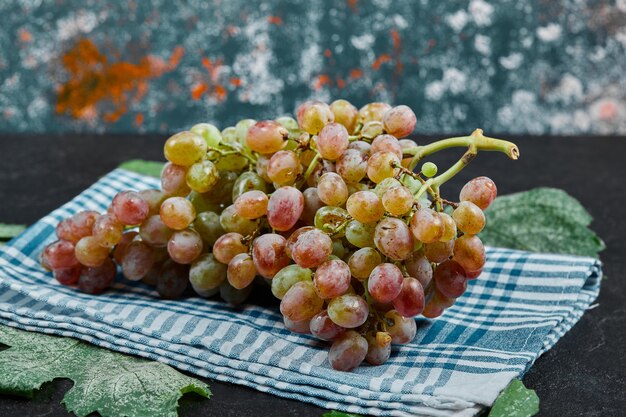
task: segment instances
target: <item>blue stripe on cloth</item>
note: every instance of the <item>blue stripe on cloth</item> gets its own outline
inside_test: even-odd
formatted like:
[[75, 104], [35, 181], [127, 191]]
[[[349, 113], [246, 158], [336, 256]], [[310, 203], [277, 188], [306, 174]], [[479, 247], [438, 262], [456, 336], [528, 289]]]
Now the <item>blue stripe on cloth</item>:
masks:
[[378, 367], [362, 366], [350, 374], [331, 370], [326, 360], [327, 347], [310, 336], [293, 334], [285, 329], [277, 308], [249, 305], [235, 309], [221, 302], [194, 297], [181, 300], [160, 300], [152, 287], [118, 278], [112, 289], [100, 296], [91, 296], [61, 285], [39, 266], [38, 255], [45, 245], [54, 240], [54, 229], [59, 220], [84, 209], [103, 211], [116, 193], [127, 188], [136, 190], [159, 187], [159, 180], [119, 169], [107, 175], [71, 201], [36, 223], [0, 250], [0, 323], [28, 330], [78, 338], [109, 349], [157, 360], [198, 375], [247, 386], [269, 393], [347, 412], [386, 416], [471, 416], [493, 401], [510, 380], [523, 374], [541, 354], [551, 348], [575, 323], [598, 295], [601, 276], [601, 263], [595, 259], [562, 255], [538, 254], [499, 248], [488, 248], [486, 265], [480, 278], [469, 283], [467, 293], [436, 320], [418, 319], [418, 334], [412, 343], [397, 348], [387, 364]]

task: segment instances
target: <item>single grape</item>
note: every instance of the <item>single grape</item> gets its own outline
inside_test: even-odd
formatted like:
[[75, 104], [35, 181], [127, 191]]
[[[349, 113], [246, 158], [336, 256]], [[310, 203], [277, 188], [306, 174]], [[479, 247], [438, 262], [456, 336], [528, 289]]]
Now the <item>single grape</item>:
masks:
[[[203, 194], [203, 197], [213, 202], [218, 204], [222, 207], [226, 206], [232, 203], [232, 196], [235, 183], [239, 176], [237, 172], [226, 170], [218, 170], [218, 181], [212, 188], [210, 192]], [[196, 210], [199, 212], [204, 210]]]
[[345, 332], [345, 328], [339, 326], [332, 321], [329, 316], [327, 310], [323, 310], [311, 318], [309, 325], [310, 333], [318, 339], [328, 341], [334, 340]]
[[371, 121], [366, 123], [365, 123], [361, 129], [360, 134], [361, 137], [367, 139], [372, 139], [384, 133], [384, 127], [382, 122], [376, 121]]
[[342, 240], [338, 239], [334, 240], [333, 239], [332, 248], [332, 256], [337, 257], [335, 258], [341, 259], [345, 256], [348, 250], [347, 249]]
[[110, 258], [106, 258], [105, 261], [98, 266], [85, 267], [81, 269], [80, 276], [78, 280], [78, 288], [82, 291], [89, 294], [99, 294], [103, 292], [113, 284], [117, 271], [114, 263]]
[[249, 191], [243, 194], [235, 200], [234, 204], [237, 214], [242, 217], [248, 219], [256, 219], [263, 216], [267, 213], [267, 209], [269, 200], [267, 196], [263, 191], [254, 190], [253, 191]]
[[220, 226], [227, 232], [232, 232], [241, 234], [243, 237], [254, 233], [258, 226], [258, 224], [256, 220], [247, 219], [238, 215], [234, 204], [225, 208], [220, 215]]
[[289, 133], [282, 125], [272, 120], [266, 120], [264, 121], [260, 121], [249, 127], [247, 134], [246, 143], [251, 150], [264, 154], [271, 154], [280, 150], [285, 146]]
[[325, 233], [318, 229], [314, 229], [302, 233], [297, 239], [291, 248], [291, 255], [293, 260], [302, 267], [307, 268], [317, 267], [331, 255], [332, 251], [332, 239]]
[[253, 242], [252, 253], [254, 264], [259, 275], [264, 277], [270, 279], [279, 271], [290, 263], [290, 259], [285, 252], [286, 239], [278, 234], [269, 233], [257, 237]]
[[83, 211], [75, 214], [71, 217], [63, 220], [56, 226], [56, 233], [59, 239], [71, 242], [71, 243], [76, 244], [82, 237], [91, 236], [93, 227], [97, 218], [101, 215], [95, 211]]
[[188, 198], [196, 213], [207, 212], [207, 211], [219, 213], [222, 211], [222, 206], [220, 203], [213, 199], [213, 195], [211, 192], [207, 193], [199, 193], [195, 191], [190, 191]]
[[403, 156], [402, 148], [398, 140], [394, 136], [387, 134], [382, 134], [377, 136], [376, 136], [372, 142], [370, 151], [372, 155], [378, 152], [390, 152], [397, 156], [398, 160], [401, 160]]
[[375, 121], [382, 122], [385, 114], [385, 113], [392, 108], [389, 104], [381, 102], [373, 102], [365, 105], [359, 109], [358, 116], [358, 121], [363, 124], [371, 121]]
[[160, 296], [165, 299], [176, 299], [182, 296], [188, 285], [189, 279], [189, 266], [177, 263], [172, 260], [168, 260], [163, 264], [157, 281], [156, 288], [157, 291]]
[[351, 277], [350, 267], [344, 262], [340, 260], [329, 260], [319, 265], [317, 268], [313, 282], [319, 296], [323, 299], [331, 299], [344, 294], [350, 285]]
[[391, 352], [391, 336], [385, 332], [368, 332], [365, 337], [368, 344], [368, 350], [365, 359], [370, 365], [382, 365], [389, 359]]
[[410, 228], [415, 238], [424, 243], [430, 243], [438, 241], [443, 235], [445, 228], [441, 218], [437, 212], [429, 208], [421, 208], [416, 210], [410, 222]]
[[358, 140], [358, 141], [351, 142], [348, 147], [348, 149], [354, 149], [359, 151], [363, 156], [367, 156], [370, 154], [371, 148], [371, 144], [367, 142], [362, 140]]
[[435, 283], [438, 290], [445, 296], [451, 298], [456, 298], [460, 296], [465, 292], [467, 285], [467, 281], [464, 269], [455, 260], [447, 260], [436, 267], [434, 274]]
[[462, 201], [469, 201], [477, 205], [480, 209], [485, 210], [493, 201], [497, 195], [497, 188], [494, 182], [490, 178], [482, 176], [470, 180], [461, 190], [459, 198]]
[[446, 242], [451, 241], [457, 237], [457, 228], [456, 223], [451, 216], [444, 212], [440, 212], [439, 215], [444, 225], [444, 232], [439, 241]]
[[184, 229], [173, 233], [167, 245], [167, 251], [174, 262], [181, 264], [190, 264], [202, 253], [203, 245], [200, 235], [194, 229]]
[[349, 135], [347, 130], [342, 124], [336, 123], [329, 123], [320, 131], [316, 142], [319, 154], [325, 159], [334, 161], [341, 157], [349, 145]]
[[297, 321], [293, 321], [283, 315], [283, 320], [285, 327], [289, 330], [294, 333], [303, 334], [310, 334], [310, 320]]
[[308, 101], [303, 103], [297, 108], [296, 113], [298, 123], [301, 129], [312, 135], [318, 135], [325, 125], [334, 121], [334, 115], [330, 107], [325, 103], [318, 101]]
[[396, 155], [390, 152], [376, 152], [368, 160], [367, 177], [375, 183], [378, 183], [387, 178], [394, 177], [399, 171], [399, 169], [395, 167], [400, 165], [400, 160]]
[[333, 113], [335, 122], [340, 124], [344, 126], [349, 133], [353, 132], [356, 126], [358, 114], [357, 108], [347, 101], [342, 99], [333, 101], [330, 105], [330, 108]]
[[253, 281], [256, 275], [256, 269], [251, 256], [247, 253], [241, 253], [234, 256], [228, 264], [227, 274], [227, 278], [230, 285], [237, 289], [242, 289], [250, 285]]
[[243, 236], [240, 233], [227, 233], [218, 238], [213, 247], [213, 254], [217, 260], [225, 264], [229, 264], [233, 257], [239, 254], [245, 253], [248, 251], [248, 247], [242, 243]]
[[373, 191], [381, 200], [386, 192], [390, 189], [396, 187], [401, 187], [402, 183], [395, 178], [386, 178], [376, 185]]
[[427, 177], [434, 177], [437, 173], [438, 168], [437, 167], [434, 163], [430, 162], [425, 162], [422, 166], [421, 172]]
[[46, 265], [52, 270], [71, 268], [78, 265], [79, 261], [75, 254], [75, 245], [68, 241], [60, 240], [47, 245], [43, 252], [42, 257]]
[[273, 229], [280, 231], [286, 231], [292, 228], [298, 220], [303, 211], [304, 205], [304, 198], [301, 191], [294, 187], [286, 186], [280, 188], [273, 193], [269, 200], [267, 212], [267, 218], [270, 225]]
[[150, 209], [148, 204], [138, 193], [130, 191], [124, 191], [117, 194], [112, 201], [111, 206], [113, 213], [119, 222], [125, 225], [137, 225], [142, 223], [148, 215]]
[[139, 192], [139, 194], [143, 200], [145, 200], [148, 204], [149, 208], [148, 217], [159, 213], [161, 204], [166, 198], [165, 194], [161, 190], [155, 189], [147, 189]]
[[480, 233], [484, 227], [486, 220], [483, 211], [475, 204], [469, 201], [462, 201], [453, 212], [452, 216], [458, 227], [463, 233], [473, 235]]
[[350, 195], [360, 191], [369, 191], [370, 189], [368, 185], [369, 184], [359, 183], [347, 183], [348, 193]]
[[134, 231], [128, 231], [123, 234], [121, 239], [115, 247], [113, 251], [113, 258], [117, 264], [121, 264], [123, 257], [128, 246], [138, 235], [138, 232]]
[[159, 274], [160, 276], [160, 271], [163, 263], [161, 262], [157, 262], [155, 261], [150, 269], [147, 274], [143, 277], [141, 281], [145, 284], [152, 286], [156, 286], [157, 284]]
[[155, 247], [162, 247], [166, 246], [173, 232], [162, 220], [159, 214], [150, 216], [146, 219], [139, 229], [139, 233], [143, 241]]
[[218, 169], [214, 163], [208, 160], [203, 160], [190, 166], [186, 174], [186, 184], [193, 190], [200, 193], [205, 193], [211, 190], [217, 184], [219, 177]]
[[232, 201], [236, 201], [238, 197], [245, 193], [249, 191], [257, 190], [266, 193], [267, 191], [267, 186], [265, 180], [258, 174], [255, 172], [249, 171], [243, 173], [237, 177], [233, 185], [232, 192]]
[[257, 122], [253, 119], [243, 119], [236, 123], [235, 128], [235, 134], [238, 143], [245, 146], [249, 129], [253, 125]]
[[280, 185], [291, 185], [295, 183], [296, 179], [302, 172], [302, 167], [299, 159], [295, 152], [288, 150], [282, 150], [275, 153], [270, 159], [267, 168], [267, 174], [271, 181]]
[[242, 289], [237, 289], [231, 286], [227, 280], [220, 285], [219, 292], [221, 298], [228, 303], [233, 306], [238, 306], [242, 304], [247, 300], [251, 293], [253, 288], [251, 285]]
[[287, 291], [297, 282], [304, 281], [311, 281], [312, 273], [310, 269], [302, 267], [298, 265], [288, 265], [280, 270], [271, 280], [271, 291], [275, 297], [282, 300]]
[[187, 167], [176, 165], [169, 162], [165, 164], [165, 165], [161, 173], [161, 187], [164, 193], [169, 196], [179, 196], [183, 197], [189, 194], [191, 190], [186, 181], [187, 171]]
[[443, 242], [440, 241], [427, 244], [424, 245], [424, 254], [429, 261], [436, 263], [441, 263], [449, 259], [453, 254], [454, 244], [454, 240], [449, 240], [451, 241]]
[[325, 232], [332, 233], [335, 238], [343, 237], [345, 234], [345, 229], [336, 230], [338, 227], [349, 220], [350, 220], [350, 216], [346, 210], [342, 208], [333, 206], [323, 206], [316, 212], [314, 220], [314, 226], [319, 229]]
[[264, 182], [272, 183], [270, 182], [272, 182], [268, 175], [267, 171], [270, 159], [270, 156], [263, 155], [259, 155], [257, 161], [255, 170], [257, 175], [262, 178]]
[[368, 351], [368, 344], [365, 338], [355, 331], [351, 330], [342, 334], [333, 342], [328, 355], [328, 360], [334, 370], [345, 371], [349, 371], [357, 367], [362, 363], [366, 356]]
[[312, 282], [308, 281], [299, 281], [291, 286], [282, 299], [280, 305], [281, 314], [293, 321], [300, 321], [310, 319], [322, 310], [324, 302], [318, 295]]
[[413, 205], [413, 195], [407, 187], [402, 186], [390, 187], [382, 196], [382, 203], [386, 211], [395, 216], [402, 216], [408, 213], [411, 209]]
[[398, 138], [406, 137], [412, 133], [416, 124], [416, 115], [407, 105], [401, 105], [392, 108], [384, 114], [383, 121], [386, 131], [390, 134]]
[[217, 147], [222, 140], [221, 133], [219, 129], [215, 126], [211, 124], [207, 123], [201, 123], [193, 126], [190, 131], [202, 137], [206, 142], [208, 147]]
[[99, 244], [97, 239], [91, 236], [87, 236], [79, 240], [75, 246], [74, 254], [76, 259], [82, 264], [89, 267], [97, 267], [103, 264], [108, 258], [110, 249]]
[[393, 260], [403, 260], [409, 257], [413, 250], [414, 245], [411, 233], [406, 223], [399, 219], [391, 217], [388, 217], [381, 220], [377, 225], [375, 231], [374, 240], [376, 248], [387, 257]]
[[141, 241], [134, 241], [129, 244], [126, 249], [120, 266], [125, 277], [130, 280], [137, 281], [145, 277], [152, 267], [154, 262], [153, 253], [150, 247], [145, 243]]
[[249, 166], [249, 160], [245, 157], [241, 155], [237, 154], [230, 154], [219, 157], [215, 162], [215, 165], [218, 170], [223, 171], [227, 171], [240, 172]]
[[230, 126], [225, 128], [221, 131], [222, 142], [225, 143], [235, 145], [238, 143], [237, 132], [236, 128], [234, 126]]
[[357, 183], [365, 177], [367, 170], [367, 161], [365, 155], [360, 151], [356, 149], [347, 149], [337, 161], [336, 164], [336, 171], [347, 183]]
[[453, 259], [457, 262], [467, 271], [476, 271], [482, 268], [485, 263], [486, 258], [484, 245], [478, 236], [465, 235], [458, 238], [455, 242]]
[[344, 328], [355, 328], [361, 326], [367, 320], [369, 313], [368, 303], [360, 296], [353, 294], [344, 294], [329, 301], [327, 310], [329, 316], [334, 323]]
[[206, 155], [208, 147], [204, 139], [200, 136], [194, 133], [188, 131], [184, 131], [171, 136], [166, 142], [164, 146], [164, 155], [167, 160], [177, 165], [185, 166], [189, 166], [203, 158]]
[[342, 178], [337, 173], [329, 172], [322, 175], [319, 179], [317, 189], [318, 195], [321, 201], [330, 206], [340, 206], [344, 204], [348, 197], [348, 190], [346, 185]]
[[318, 194], [317, 188], [313, 187], [308, 187], [310, 188], [305, 189], [303, 193], [304, 202], [302, 214], [300, 215], [300, 219], [309, 224], [313, 223], [315, 215], [319, 208], [323, 207], [324, 205]]
[[480, 268], [480, 269], [472, 271], [466, 271], [465, 270], [467, 279], [474, 279], [478, 278], [481, 274], [482, 272], [482, 268]]
[[182, 230], [186, 228], [195, 220], [196, 212], [191, 202], [181, 197], [170, 197], [163, 202], [160, 209], [160, 216], [164, 224], [171, 229], [176, 230]]
[[384, 214], [384, 208], [380, 199], [373, 191], [360, 191], [351, 195], [346, 202], [346, 208], [348, 212], [353, 218], [362, 223], [367, 224], [375, 222], [381, 219]]
[[378, 251], [370, 247], [365, 247], [354, 252], [350, 257], [348, 263], [352, 276], [360, 280], [363, 280], [369, 277], [375, 267], [382, 263], [382, 258]]
[[417, 329], [415, 319], [403, 317], [397, 310], [391, 310], [384, 314], [387, 324], [386, 329], [392, 339], [392, 343], [397, 344], [406, 344], [412, 341], [416, 334]]
[[425, 300], [424, 290], [420, 282], [416, 278], [410, 277], [403, 278], [402, 288], [398, 296], [392, 301], [394, 309], [404, 317], [414, 317], [418, 315], [424, 310]]
[[367, 284], [369, 292], [373, 299], [381, 303], [386, 303], [390, 302], [397, 297], [400, 292], [402, 287], [403, 277], [402, 271], [395, 265], [390, 263], [382, 263], [374, 268], [369, 276]]
[[346, 238], [348, 242], [355, 246], [359, 248], [370, 247], [374, 247], [374, 236], [376, 228], [376, 223], [364, 224], [356, 220], [352, 220], [347, 224], [345, 231]]
[[405, 262], [405, 266], [407, 271], [410, 276], [415, 278], [421, 283], [424, 288], [431, 282], [433, 275], [433, 269], [431, 264], [425, 256], [420, 252], [414, 252]]
[[82, 269], [81, 265], [77, 265], [67, 268], [57, 269], [53, 270], [54, 277], [60, 284], [69, 286], [70, 285], [75, 285], [78, 281], [81, 274]]
[[220, 216], [214, 212], [207, 211], [198, 214], [193, 224], [194, 229], [199, 233], [204, 242], [206, 242], [208, 246], [212, 246], [220, 236], [224, 234], [225, 232], [220, 223]]
[[288, 256], [292, 258], [292, 251], [295, 244], [300, 236], [304, 233], [311, 230], [315, 230], [315, 227], [309, 226], [306, 226], [295, 229], [291, 233], [287, 232], [285, 233], [289, 233], [288, 237], [287, 237], [285, 250]]
[[211, 290], [218, 289], [221, 284], [227, 279], [227, 266], [217, 260], [213, 254], [206, 253], [199, 256], [191, 265], [189, 272], [189, 280], [194, 290], [198, 293], [205, 293]]
[[303, 133], [300, 129], [297, 122], [294, 118], [287, 116], [283, 116], [275, 119], [275, 121], [279, 123], [289, 131], [290, 137], [299, 137]]

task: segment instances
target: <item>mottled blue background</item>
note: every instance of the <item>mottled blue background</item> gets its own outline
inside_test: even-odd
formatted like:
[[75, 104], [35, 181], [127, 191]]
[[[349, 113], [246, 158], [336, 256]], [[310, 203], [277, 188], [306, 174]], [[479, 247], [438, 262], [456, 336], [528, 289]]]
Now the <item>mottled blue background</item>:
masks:
[[[298, 2], [279, 0], [256, 2], [241, 0], [209, 1], [72, 1], [0, 0], [0, 131], [43, 132], [168, 132], [208, 120], [223, 128], [244, 117], [268, 118], [291, 112], [300, 101], [313, 97], [329, 101], [343, 96], [358, 105], [377, 100], [408, 104], [417, 112], [419, 133], [468, 132], [479, 126], [488, 131], [541, 134], [626, 133], [626, 0], [550, 0], [456, 1], [424, 0], [331, 1], [313, 0]], [[91, 66], [64, 56], [82, 43], [99, 57]]]

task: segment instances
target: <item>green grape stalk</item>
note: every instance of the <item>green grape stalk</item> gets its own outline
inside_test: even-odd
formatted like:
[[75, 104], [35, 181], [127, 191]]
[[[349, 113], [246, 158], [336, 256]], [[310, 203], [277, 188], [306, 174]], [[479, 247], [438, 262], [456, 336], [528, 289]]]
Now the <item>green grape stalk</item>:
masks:
[[[333, 369], [349, 372], [364, 361], [377, 366], [390, 359], [392, 345], [411, 343], [416, 333], [415, 316], [437, 318], [466, 291], [468, 280], [479, 278], [485, 261], [485, 249], [478, 235], [485, 225], [484, 211], [496, 197], [497, 187], [489, 177], [476, 177], [463, 186], [457, 202], [442, 198], [440, 187], [468, 164], [480, 151], [500, 151], [512, 159], [520, 157], [516, 144], [484, 136], [479, 128], [469, 135], [419, 145], [407, 137], [415, 130], [417, 117], [409, 107], [376, 102], [357, 108], [343, 99], [329, 104], [310, 100], [297, 107], [296, 116], [260, 121], [246, 119], [221, 131], [215, 126], [204, 122], [170, 137], [164, 144], [166, 163], [161, 174], [161, 189], [119, 192], [104, 214], [86, 210], [61, 221], [55, 229], [59, 239], [45, 248], [40, 260], [58, 282], [94, 295], [107, 290], [116, 278], [119, 267], [124, 278], [154, 286], [161, 298], [174, 299], [184, 296], [189, 287], [200, 297], [218, 296], [234, 306], [245, 302], [257, 283], [267, 283], [278, 300], [286, 329], [331, 342], [328, 360]], [[443, 173], [426, 157], [450, 147], [468, 148], [463, 156]]]

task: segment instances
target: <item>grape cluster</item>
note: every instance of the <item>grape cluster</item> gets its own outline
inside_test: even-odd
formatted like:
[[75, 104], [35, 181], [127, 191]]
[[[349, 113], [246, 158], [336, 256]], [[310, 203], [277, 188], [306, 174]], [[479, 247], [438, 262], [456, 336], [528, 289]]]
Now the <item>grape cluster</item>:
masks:
[[468, 280], [478, 278], [485, 261], [485, 250], [478, 234], [485, 225], [484, 211], [496, 197], [496, 185], [487, 177], [474, 178], [461, 189], [458, 203], [441, 199], [439, 187], [452, 171], [437, 176], [437, 165], [427, 161], [416, 174], [413, 170], [427, 152], [407, 137], [416, 127], [416, 115], [406, 106], [392, 107], [384, 103], [370, 103], [359, 109], [343, 99], [329, 104], [313, 100], [298, 106], [295, 119], [288, 117], [262, 121], [246, 119], [221, 131], [211, 124], [199, 124], [168, 139], [164, 146], [165, 164], [161, 176], [161, 189], [119, 192], [105, 212], [83, 211], [60, 222], [56, 228], [58, 240], [45, 248], [40, 261], [62, 285], [73, 285], [90, 294], [102, 293], [114, 282], [118, 266], [126, 279], [153, 285], [162, 298], [180, 298], [189, 286], [203, 298], [218, 294], [232, 305], [244, 302], [257, 281], [268, 283], [279, 302], [286, 329], [332, 342], [328, 358], [334, 369], [348, 371], [364, 361], [379, 366], [390, 357], [391, 345], [409, 343], [416, 334], [415, 316], [437, 317], [465, 292]]

